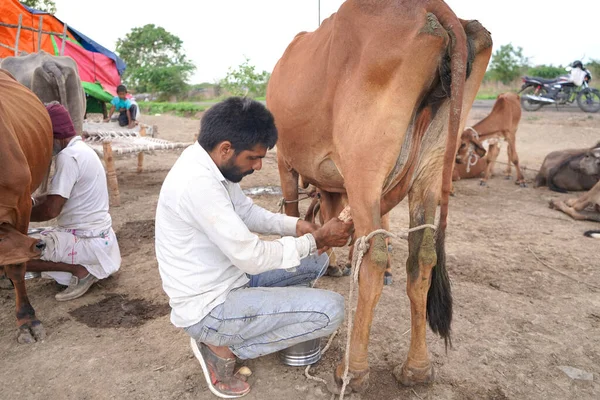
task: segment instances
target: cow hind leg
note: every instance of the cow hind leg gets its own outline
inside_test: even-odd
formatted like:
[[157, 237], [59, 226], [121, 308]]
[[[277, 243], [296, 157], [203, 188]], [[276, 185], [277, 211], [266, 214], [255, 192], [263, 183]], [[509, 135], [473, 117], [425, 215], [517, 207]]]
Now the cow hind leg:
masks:
[[[391, 256], [392, 246], [390, 237], [385, 239], [388, 252], [386, 268], [384, 274], [384, 285], [391, 285], [393, 282], [393, 277], [391, 265]], [[389, 232], [389, 214], [382, 217], [382, 228]], [[352, 257], [353, 259], [354, 246], [351, 246], [349, 253], [348, 259], [348, 263], [346, 265], [347, 270], [349, 271], [351, 267]]]
[[509, 139], [507, 148], [508, 148], [509, 161], [508, 163], [510, 168], [511, 163], [514, 164], [516, 171], [517, 179], [515, 183], [520, 185], [522, 187], [527, 187], [526, 183], [520, 167], [518, 155], [516, 149], [516, 141], [514, 138], [514, 132], [511, 139]]
[[[353, 391], [361, 392], [367, 389], [369, 380], [368, 345], [374, 311], [382, 292], [384, 280], [384, 275], [387, 265], [387, 246], [383, 235], [376, 235], [371, 239], [369, 249], [364, 255], [362, 266], [354, 266], [360, 269], [358, 288], [358, 297], [356, 311], [354, 315], [352, 331], [348, 332], [350, 336], [350, 350], [348, 356], [350, 381], [349, 386]], [[368, 196], [370, 191], [366, 190], [359, 194], [355, 201], [350, 197], [351, 210], [357, 237], [361, 237], [382, 227], [380, 215], [380, 192], [373, 199], [361, 198], [359, 196]], [[343, 360], [338, 366], [335, 372], [335, 380], [338, 385], [342, 384], [342, 379], [345, 368], [345, 363]], [[349, 309], [354, 305], [348, 304]], [[355, 247], [354, 251], [359, 251]]]
[[[450, 326], [452, 315], [452, 301], [448, 276], [445, 267], [444, 232], [435, 232], [431, 227], [409, 233], [409, 256], [407, 262], [407, 292], [411, 306], [411, 338], [409, 351], [405, 363], [394, 370], [394, 375], [399, 382], [407, 386], [431, 382], [434, 377], [434, 370], [429, 358], [426, 340], [426, 321], [428, 320], [432, 330], [444, 338], [447, 346], [450, 340]], [[409, 193], [411, 228], [424, 224], [434, 224], [438, 199], [433, 189], [422, 194], [416, 193]]]
[[16, 313], [18, 330], [17, 335], [17, 339], [19, 343], [27, 344], [45, 340], [45, 330], [41, 322], [36, 318], [35, 311], [29, 301], [26, 290], [24, 277], [26, 270], [26, 263], [5, 266], [6, 274], [13, 284], [16, 292]]
[[[386, 246], [388, 251], [387, 260], [387, 264], [386, 269], [384, 273], [384, 285], [391, 285], [393, 282], [393, 278], [391, 264], [391, 253], [392, 247], [390, 238], [386, 238]], [[387, 214], [382, 217], [382, 225], [383, 229], [390, 231], [389, 214]]]

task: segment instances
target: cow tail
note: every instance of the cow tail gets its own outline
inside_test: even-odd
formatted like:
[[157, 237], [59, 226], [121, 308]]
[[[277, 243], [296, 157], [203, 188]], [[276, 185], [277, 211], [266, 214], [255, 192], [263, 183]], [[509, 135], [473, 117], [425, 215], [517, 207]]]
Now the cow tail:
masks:
[[597, 239], [600, 239], [600, 230], [591, 230], [584, 232], [584, 236]]
[[444, 2], [436, 2], [433, 6], [432, 12], [450, 36], [449, 51], [450, 55], [451, 83], [450, 106], [447, 137], [444, 155], [439, 225], [436, 234], [436, 244], [437, 262], [432, 271], [431, 282], [427, 297], [427, 319], [432, 330], [444, 339], [446, 347], [451, 346], [452, 298], [449, 276], [446, 269], [445, 234], [447, 225], [449, 198], [452, 186], [452, 172], [456, 154], [458, 140], [467, 67], [467, 57], [468, 53], [466, 33], [456, 16]]
[[66, 79], [60, 68], [57, 67], [56, 63], [49, 61], [51, 62], [45, 62], [43, 66], [46, 71], [53, 75], [56, 81], [57, 86], [58, 86], [60, 102], [64, 107], [68, 109], [67, 101], [66, 84]]

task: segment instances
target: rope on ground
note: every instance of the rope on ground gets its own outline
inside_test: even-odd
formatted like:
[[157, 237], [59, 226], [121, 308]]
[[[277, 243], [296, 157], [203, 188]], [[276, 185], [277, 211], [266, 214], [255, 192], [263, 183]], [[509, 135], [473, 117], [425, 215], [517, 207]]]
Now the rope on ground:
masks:
[[[310, 369], [312, 366], [312, 364], [307, 366], [304, 372], [304, 376], [305, 375], [307, 379], [322, 383], [326, 385], [327, 385], [327, 381], [324, 379], [316, 376], [310, 375]], [[332, 344], [334, 339], [339, 331], [336, 330], [330, 337], [326, 345], [322, 350], [321, 352], [321, 356], [322, 356], [328, 351]]]
[[[539, 173], [541, 171], [531, 168], [530, 168], [526, 166], [522, 166], [520, 167], [523, 172], [527, 171], [531, 171]], [[497, 163], [508, 166], [509, 165], [513, 166], [515, 165], [511, 164], [496, 160], [495, 163]]]
[[598, 290], [600, 290], [600, 287], [588, 283], [577, 279], [553, 267], [541, 260], [537, 255], [531, 248], [528, 244], [527, 248], [541, 264], [553, 271], [559, 274], [580, 284], [585, 285], [591, 288]]
[[363, 258], [370, 246], [369, 242], [375, 235], [381, 235], [385, 238], [407, 238], [409, 233], [428, 228], [436, 230], [438, 226], [430, 224], [425, 224], [410, 229], [399, 235], [394, 234], [383, 229], [376, 230], [365, 236], [359, 238], [355, 243], [355, 247], [351, 267], [351, 271], [352, 278], [350, 282], [349, 295], [348, 303], [349, 303], [347, 322], [347, 337], [344, 358], [344, 372], [342, 378], [342, 387], [340, 391], [339, 399], [342, 400], [345, 393], [346, 388], [352, 377], [349, 371], [349, 355], [351, 339], [351, 335], [353, 327], [353, 320], [354, 312], [353, 299], [355, 287], [358, 282], [359, 274]]

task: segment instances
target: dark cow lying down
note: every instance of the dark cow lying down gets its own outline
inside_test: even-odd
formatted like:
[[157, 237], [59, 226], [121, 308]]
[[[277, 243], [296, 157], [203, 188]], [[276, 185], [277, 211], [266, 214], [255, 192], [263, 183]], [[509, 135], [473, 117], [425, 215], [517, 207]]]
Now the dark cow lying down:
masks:
[[547, 155], [540, 170], [536, 177], [534, 187], [548, 186], [550, 190], [563, 193], [570, 191], [579, 191], [590, 190], [600, 179], [600, 141], [594, 147], [586, 149], [572, 149], [553, 152]]

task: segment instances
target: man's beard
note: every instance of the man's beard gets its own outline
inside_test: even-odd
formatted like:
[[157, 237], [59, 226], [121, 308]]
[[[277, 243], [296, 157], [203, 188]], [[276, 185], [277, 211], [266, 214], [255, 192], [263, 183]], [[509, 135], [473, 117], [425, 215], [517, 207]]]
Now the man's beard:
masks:
[[232, 160], [228, 165], [219, 168], [224, 177], [228, 180], [234, 183], [238, 183], [246, 176], [251, 174], [255, 171], [252, 169], [246, 172], [242, 172], [240, 168], [235, 165]]

